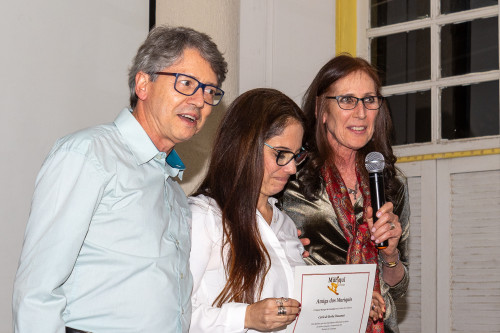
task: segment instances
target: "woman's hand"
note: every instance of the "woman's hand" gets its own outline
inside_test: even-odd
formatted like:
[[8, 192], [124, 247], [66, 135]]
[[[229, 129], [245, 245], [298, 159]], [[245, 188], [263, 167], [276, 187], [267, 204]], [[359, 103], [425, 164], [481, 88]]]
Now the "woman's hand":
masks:
[[[267, 298], [247, 306], [245, 318], [245, 328], [252, 329], [264, 332], [282, 329], [294, 321], [300, 312], [300, 303], [294, 299], [280, 298]], [[282, 312], [284, 307], [284, 314], [279, 314], [279, 310], [282, 305], [281, 313]]]
[[[310, 244], [310, 239], [308, 238], [300, 238], [301, 234], [302, 233], [300, 229], [297, 229], [297, 234], [303, 246], [306, 246]], [[309, 257], [309, 253], [308, 251], [304, 251], [302, 255], [303, 258], [305, 258]]]
[[405, 272], [403, 266], [400, 262], [399, 252], [397, 247], [402, 234], [402, 228], [398, 216], [393, 213], [393, 204], [389, 202], [381, 207], [377, 213], [378, 221], [373, 225], [372, 208], [368, 206], [367, 213], [367, 221], [371, 234], [371, 239], [376, 243], [380, 243], [385, 240], [388, 240], [388, 247], [379, 251], [379, 255], [386, 264], [383, 265], [383, 280], [390, 286], [395, 286], [403, 279]]
[[371, 304], [369, 316], [375, 322], [379, 320], [382, 320], [385, 312], [385, 303], [383, 298], [379, 292], [373, 291]]
[[393, 213], [393, 204], [390, 202], [386, 202], [377, 212], [378, 221], [373, 225], [373, 211], [371, 207], [368, 207], [367, 212], [367, 217], [368, 226], [372, 235], [371, 238], [376, 244], [383, 242], [384, 240], [388, 240], [388, 248], [381, 250], [385, 258], [387, 259], [396, 261], [398, 256], [397, 247], [400, 238], [402, 234], [402, 229], [399, 221], [399, 217]]

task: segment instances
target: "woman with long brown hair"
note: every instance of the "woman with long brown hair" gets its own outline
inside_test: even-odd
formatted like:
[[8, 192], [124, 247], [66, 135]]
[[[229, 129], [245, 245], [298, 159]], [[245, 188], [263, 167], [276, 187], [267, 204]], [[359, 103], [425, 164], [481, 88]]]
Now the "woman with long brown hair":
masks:
[[[303, 237], [310, 239], [310, 245], [306, 247], [310, 255], [305, 261], [309, 265], [374, 263], [378, 265], [368, 327], [366, 332], [399, 332], [394, 300], [403, 295], [408, 287], [408, 264], [409, 208], [406, 180], [395, 166], [396, 158], [393, 153], [390, 142], [392, 124], [388, 108], [381, 94], [381, 83], [377, 72], [366, 60], [348, 55], [341, 55], [332, 59], [321, 68], [305, 94], [303, 107], [307, 120], [304, 142], [309, 152], [308, 161], [288, 185], [283, 197], [283, 207], [302, 232]], [[372, 210], [365, 159], [369, 152], [380, 152], [385, 166], [383, 173], [387, 203], [376, 212]], [[388, 240], [388, 246], [379, 250], [375, 245]], [[373, 224], [373, 214], [377, 214], [378, 220]]]
[[243, 94], [230, 105], [218, 129], [207, 174], [199, 188], [190, 200], [192, 215], [192, 234], [191, 267], [194, 283], [192, 300], [193, 310], [190, 332], [243, 332], [280, 331], [293, 321], [299, 313], [300, 305], [296, 300], [290, 298], [293, 290], [293, 266], [305, 264], [302, 258], [303, 247], [298, 238], [296, 227], [289, 217], [275, 206], [277, 200], [271, 197], [284, 189], [290, 175], [295, 174], [297, 165], [304, 160], [306, 154], [302, 147], [305, 117], [299, 107], [288, 97], [276, 90], [270, 89], [254, 89]]

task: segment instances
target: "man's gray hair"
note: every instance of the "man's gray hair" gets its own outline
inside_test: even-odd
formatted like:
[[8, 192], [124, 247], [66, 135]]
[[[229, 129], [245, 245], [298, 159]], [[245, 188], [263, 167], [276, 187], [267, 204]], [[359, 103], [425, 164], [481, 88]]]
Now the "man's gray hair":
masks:
[[135, 108], [138, 98], [135, 92], [135, 78], [137, 73], [141, 71], [149, 75], [151, 80], [155, 81], [158, 75], [155, 73], [174, 64], [182, 55], [186, 48], [192, 48], [197, 49], [205, 60], [210, 63], [212, 69], [217, 76], [218, 83], [219, 87], [226, 78], [227, 68], [227, 64], [222, 54], [209, 36], [205, 34], [186, 27], [177, 27], [159, 26], [152, 29], [144, 42], [139, 48], [129, 72], [130, 103], [131, 109]]

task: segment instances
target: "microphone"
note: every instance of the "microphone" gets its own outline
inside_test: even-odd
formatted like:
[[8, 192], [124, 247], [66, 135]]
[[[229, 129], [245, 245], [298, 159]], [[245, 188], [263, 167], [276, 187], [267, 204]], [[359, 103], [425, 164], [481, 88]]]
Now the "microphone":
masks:
[[[365, 161], [365, 166], [369, 174], [370, 192], [371, 200], [371, 204], [373, 211], [373, 224], [378, 220], [376, 213], [385, 203], [385, 199], [383, 170], [385, 166], [385, 161], [384, 157], [381, 153], [377, 152], [371, 152], [366, 155]], [[388, 240], [386, 240], [381, 243], [375, 245], [379, 249], [384, 249], [388, 247]]]

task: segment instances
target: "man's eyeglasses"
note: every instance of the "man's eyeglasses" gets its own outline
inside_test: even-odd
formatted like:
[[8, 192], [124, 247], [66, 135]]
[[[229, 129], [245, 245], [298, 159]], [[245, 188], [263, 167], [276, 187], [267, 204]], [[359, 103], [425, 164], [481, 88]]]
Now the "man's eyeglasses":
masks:
[[360, 100], [365, 108], [371, 110], [375, 110], [379, 109], [382, 104], [383, 100], [383, 96], [370, 96], [359, 98], [352, 96], [325, 96], [326, 99], [336, 99], [338, 104], [340, 108], [346, 110], [350, 110], [354, 109], [357, 105]]
[[217, 87], [212, 85], [202, 83], [195, 78], [185, 74], [179, 73], [159, 72], [154, 73], [160, 75], [175, 76], [174, 89], [181, 94], [186, 96], [190, 96], [195, 94], [200, 87], [202, 89], [203, 93], [204, 102], [210, 105], [215, 106], [220, 102], [224, 94], [224, 91]]
[[296, 154], [290, 151], [277, 149], [266, 143], [263, 144], [272, 149], [277, 153], [276, 158], [276, 162], [278, 166], [284, 166], [288, 164], [292, 159], [294, 159], [296, 165], [300, 165], [305, 159], [307, 155], [307, 151], [302, 147], [300, 151]]

